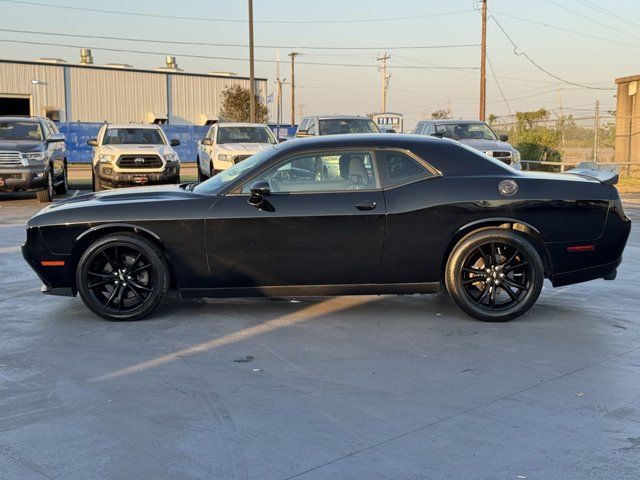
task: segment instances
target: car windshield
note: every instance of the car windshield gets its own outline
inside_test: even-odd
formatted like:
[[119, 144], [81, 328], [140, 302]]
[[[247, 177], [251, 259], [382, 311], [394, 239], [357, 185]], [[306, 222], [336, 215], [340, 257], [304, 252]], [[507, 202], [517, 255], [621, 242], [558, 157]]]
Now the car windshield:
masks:
[[466, 123], [436, 124], [436, 132], [444, 137], [450, 138], [456, 140], [480, 139], [483, 140], [498, 140], [495, 134], [487, 124], [475, 122], [477, 123]]
[[276, 142], [275, 138], [271, 132], [267, 127], [255, 126], [232, 126], [227, 127], [219, 127], [216, 140], [218, 144], [239, 143], [252, 143], [275, 144]]
[[198, 193], [209, 194], [215, 194], [219, 193], [224, 189], [232, 182], [270, 158], [277, 150], [272, 147], [261, 151], [223, 171], [194, 187], [193, 191]]
[[0, 121], [0, 140], [21, 141], [43, 141], [43, 136], [40, 124], [36, 122], [18, 121]]
[[154, 128], [107, 128], [103, 142], [104, 145], [131, 144], [165, 145], [165, 142], [159, 130]]
[[360, 133], [379, 133], [380, 131], [372, 120], [362, 118], [364, 119], [321, 119], [319, 122], [320, 125], [319, 130], [319, 135], [347, 134]]

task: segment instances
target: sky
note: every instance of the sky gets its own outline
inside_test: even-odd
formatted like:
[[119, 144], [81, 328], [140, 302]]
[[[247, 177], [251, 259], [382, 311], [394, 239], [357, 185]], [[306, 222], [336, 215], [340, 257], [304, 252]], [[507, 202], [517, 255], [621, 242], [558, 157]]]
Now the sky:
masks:
[[[289, 51], [301, 52], [296, 64], [296, 114], [368, 114], [381, 110], [381, 76], [375, 59], [386, 51], [390, 55], [387, 111], [404, 113], [406, 130], [410, 130], [418, 119], [429, 118], [433, 110], [451, 108], [454, 118], [478, 118], [481, 21], [477, 0], [318, 0], [310, 2], [291, 0], [254, 0], [256, 59], [255, 76], [267, 78], [269, 92], [276, 91], [276, 60], [279, 51], [281, 78], [290, 81]], [[487, 70], [487, 112], [502, 116], [543, 107], [577, 116], [593, 116], [595, 100], [599, 100], [602, 112], [615, 109], [615, 78], [640, 73], [640, 3], [634, 0], [488, 0], [487, 54], [490, 66]], [[227, 71], [249, 76], [248, 47], [247, 0], [109, 0], [0, 0], [0, 58], [23, 60], [52, 57], [78, 62], [78, 47], [92, 48], [95, 63], [127, 63], [142, 69], [163, 66], [164, 55], [175, 54], [180, 68], [192, 72]], [[290, 86], [284, 85], [283, 119], [288, 122]], [[51, 35], [46, 33], [124, 38], [128, 40]], [[135, 13], [130, 15], [80, 10], [84, 8]], [[169, 42], [197, 42], [240, 46], [191, 45]], [[149, 53], [106, 51], [99, 49], [132, 50]], [[186, 55], [223, 58], [193, 58]], [[14, 41], [43, 43], [34, 45]], [[412, 48], [438, 46], [448, 48]]]

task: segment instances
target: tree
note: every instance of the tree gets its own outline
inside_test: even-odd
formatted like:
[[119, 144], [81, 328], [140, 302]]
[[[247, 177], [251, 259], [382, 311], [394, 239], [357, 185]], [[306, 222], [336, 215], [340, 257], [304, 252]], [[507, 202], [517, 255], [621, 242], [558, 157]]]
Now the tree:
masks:
[[438, 109], [434, 111], [431, 114], [432, 119], [446, 119], [450, 118], [450, 112], [446, 109]]
[[492, 114], [489, 115], [488, 120], [489, 124], [493, 124], [497, 122], [498, 118], [498, 116], [497, 115], [492, 113]]
[[[220, 116], [222, 120], [232, 122], [250, 122], [250, 90], [236, 84], [225, 89], [222, 93], [222, 104], [220, 112]], [[256, 122], [261, 123], [267, 123], [268, 109], [260, 97], [256, 95], [255, 102]]]

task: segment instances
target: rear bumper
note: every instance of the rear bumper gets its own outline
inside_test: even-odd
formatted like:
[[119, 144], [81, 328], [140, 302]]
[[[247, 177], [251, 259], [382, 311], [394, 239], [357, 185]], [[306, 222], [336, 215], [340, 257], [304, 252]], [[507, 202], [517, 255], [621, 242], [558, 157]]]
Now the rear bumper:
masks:
[[46, 189], [46, 167], [43, 165], [34, 166], [5, 168], [0, 169], [0, 178], [4, 180], [0, 182], [0, 191], [34, 191]]
[[611, 277], [615, 278], [616, 271], [622, 260], [622, 256], [615, 261], [601, 265], [594, 266], [572, 271], [556, 274], [552, 276], [551, 280], [554, 287], [558, 287], [573, 284], [580, 283], [596, 279], [612, 279]]

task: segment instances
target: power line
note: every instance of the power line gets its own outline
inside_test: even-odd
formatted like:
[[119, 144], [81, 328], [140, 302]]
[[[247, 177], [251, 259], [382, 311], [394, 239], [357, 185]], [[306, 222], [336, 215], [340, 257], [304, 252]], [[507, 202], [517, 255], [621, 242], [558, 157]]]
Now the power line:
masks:
[[551, 77], [563, 83], [587, 89], [600, 90], [614, 90], [613, 88], [599, 87], [581, 84], [563, 79], [547, 70], [534, 61], [527, 53], [519, 49], [511, 37], [507, 33], [502, 26], [494, 16], [490, 14], [490, 16], [505, 36], [509, 41], [513, 47], [513, 52], [516, 56], [525, 58], [528, 61], [539, 70]]
[[489, 66], [490, 70], [500, 94], [506, 106], [509, 113], [511, 114], [511, 109], [508, 101], [497, 78], [494, 70], [492, 64], [488, 55], [486, 55], [487, 62]]
[[[161, 18], [173, 20], [182, 20], [223, 23], [246, 23], [246, 19], [235, 19], [213, 18], [180, 16], [157, 14], [146, 12], [135, 12], [63, 5], [57, 5], [39, 2], [20, 0], [0, 0], [1, 2], [21, 5], [52, 8], [105, 14], [155, 18]], [[411, 16], [379, 18], [357, 19], [321, 20], [256, 20], [255, 23], [274, 24], [334, 24], [402, 21], [456, 15], [473, 12], [470, 10], [466, 9], [457, 11]]]
[[504, 13], [492, 10], [493, 15], [497, 14], [503, 17], [510, 18], [556, 30], [598, 40], [614, 44], [636, 48], [640, 48], [640, 45], [613, 40], [607, 38], [589, 34], [546, 23], [533, 20], [526, 18]]
[[615, 20], [619, 21], [635, 28], [640, 28], [640, 24], [636, 23], [605, 8], [596, 4], [589, 0], [577, 0], [586, 6], [591, 8]]
[[[85, 38], [105, 40], [112, 40], [134, 42], [198, 46], [235, 47], [247, 48], [248, 44], [232, 44], [188, 41], [161, 39], [149, 39], [125, 37], [66, 33], [0, 28], [0, 31], [12, 33], [53, 36], [77, 38]], [[477, 44], [445, 44], [441, 45], [427, 45], [384, 47], [388, 49], [442, 49], [455, 48], [476, 47]], [[382, 47], [349, 47], [341, 46], [337, 47], [331, 46], [296, 46], [295, 48], [310, 50], [378, 50], [384, 48]], [[280, 49], [292, 48], [292, 45], [255, 45], [254, 48], [273, 49]]]
[[549, 3], [563, 10], [573, 14], [579, 17], [587, 20], [591, 22], [604, 27], [617, 33], [622, 34], [635, 39], [640, 39], [640, 37], [622, 31], [605, 23], [590, 17], [556, 2], [553, 0], [545, 0]]
[[[56, 43], [42, 42], [22, 40], [4, 39], [0, 39], [0, 42], [34, 45], [54, 46], [66, 48], [89, 48], [98, 51], [104, 51], [163, 56], [179, 56], [187, 58], [192, 58], [212, 60], [218, 60], [239, 61], [246, 62], [246, 58], [213, 56], [192, 54], [151, 51], [128, 49], [75, 45]], [[432, 67], [426, 66], [399, 66], [395, 68], [408, 69], [430, 69], [437, 70], [441, 69], [448, 70], [477, 70], [479, 67], [447, 66], [437, 66]], [[324, 62], [297, 62], [300, 64], [306, 65], [327, 66], [375, 68], [377, 66], [372, 64], [325, 63]], [[255, 59], [255, 62], [266, 63], [276, 63], [276, 60], [259, 59]]]

